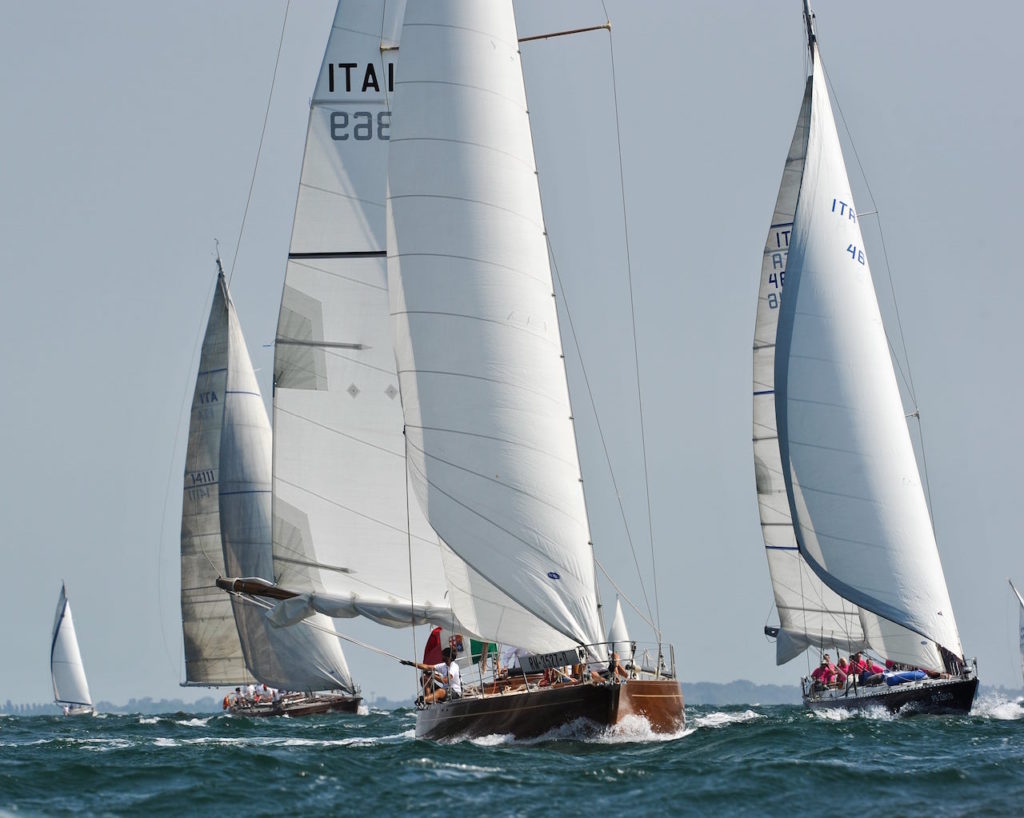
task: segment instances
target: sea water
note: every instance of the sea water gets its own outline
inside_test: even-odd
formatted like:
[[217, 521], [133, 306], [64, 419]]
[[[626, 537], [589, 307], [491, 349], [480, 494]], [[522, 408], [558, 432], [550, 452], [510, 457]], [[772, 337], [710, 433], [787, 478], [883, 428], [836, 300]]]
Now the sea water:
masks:
[[988, 816], [1024, 815], [1024, 708], [1020, 702], [983, 698], [968, 716], [893, 717], [880, 711], [812, 713], [798, 706], [689, 706], [686, 727], [674, 736], [653, 735], [641, 719], [594, 736], [584, 725], [573, 725], [536, 740], [518, 741], [505, 736], [439, 743], [415, 739], [415, 710], [373, 711], [359, 715], [253, 719], [223, 715], [101, 715], [94, 717], [0, 716], [0, 816], [112, 815], [117, 816], [242, 815], [246, 816], [357, 815], [573, 816], [578, 815], [769, 815]]

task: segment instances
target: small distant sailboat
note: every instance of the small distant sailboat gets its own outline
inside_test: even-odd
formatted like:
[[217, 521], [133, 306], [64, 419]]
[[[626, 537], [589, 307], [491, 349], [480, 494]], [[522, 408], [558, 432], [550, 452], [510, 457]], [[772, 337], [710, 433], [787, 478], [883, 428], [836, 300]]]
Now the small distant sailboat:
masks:
[[86, 677], [72, 617], [71, 607], [66, 594], [66, 586], [62, 583], [57, 605], [53, 629], [50, 662], [51, 675], [56, 703], [61, 707], [65, 716], [90, 715], [95, 712]]
[[1022, 678], [1024, 678], [1024, 598], [1014, 585], [1012, 580], [1008, 580], [1011, 588], [1019, 604], [1019, 643]]
[[227, 709], [244, 716], [303, 715], [334, 711], [355, 712], [361, 700], [329, 618], [316, 614], [307, 624], [285, 629], [273, 628], [262, 608], [244, 600], [227, 596], [215, 584], [225, 573], [271, 581], [275, 578], [271, 541], [271, 428], [219, 258], [218, 279], [203, 344], [192, 407], [185, 472], [181, 538], [181, 600], [186, 666], [186, 685], [225, 685], [239, 687], [259, 682], [270, 688], [289, 691], [288, 695], [259, 694], [226, 698]]
[[880, 706], [892, 709], [969, 712], [978, 686], [976, 671], [967, 666], [948, 594], [871, 277], [819, 55], [811, 10], [804, 0], [811, 68], [764, 252], [753, 352], [753, 440], [756, 483], [762, 529], [780, 624], [765, 631], [776, 638], [779, 665], [810, 648], [870, 651], [906, 673], [883, 674], [887, 684], [859, 684], [856, 678], [837, 688], [804, 680], [803, 701], [809, 708]]

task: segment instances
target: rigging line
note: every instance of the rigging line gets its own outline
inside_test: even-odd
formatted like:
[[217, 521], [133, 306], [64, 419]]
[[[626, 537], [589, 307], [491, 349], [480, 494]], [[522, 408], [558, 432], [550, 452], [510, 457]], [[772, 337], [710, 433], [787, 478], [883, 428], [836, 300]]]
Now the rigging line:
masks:
[[245, 226], [248, 212], [252, 199], [256, 176], [262, 151], [276, 81], [288, 16], [290, 9], [291, 0], [288, 0], [281, 29], [274, 70], [258, 146], [256, 159], [251, 177], [249, 190], [245, 207], [228, 278], [229, 286], [232, 279]]
[[[910, 361], [905, 340], [899, 308], [885, 242], [878, 205], [875, 199], [849, 127], [841, 108], [836, 91], [822, 60], [821, 68], [832, 94], [832, 98], [839, 113], [860, 173], [873, 208], [881, 248], [891, 294], [900, 342], [906, 367], [906, 374], [899, 360], [895, 360], [897, 367], [906, 384], [915, 408], [918, 404], [910, 367]], [[895, 351], [892, 357], [896, 358]]]
[[[553, 250], [548, 238], [548, 246], [554, 277], [561, 294], [569, 329], [580, 364], [580, 368], [590, 403], [609, 474], [614, 490], [625, 532], [638, 576], [641, 580], [641, 588], [648, 611], [648, 616], [643, 618], [658, 635], [658, 640], [660, 643], [660, 630], [653, 624], [654, 616], [645, 586], [642, 580], [643, 575], [640, 568], [637, 554], [623, 504], [622, 497], [611, 461], [610, 454], [587, 371], [579, 341], [575, 329], [562, 280], [558, 270]], [[594, 557], [595, 563], [599, 564], [595, 552]], [[607, 572], [602, 569], [607, 577]]]
[[[405, 486], [407, 547], [409, 584], [410, 592], [409, 596], [410, 606], [410, 634], [412, 646], [412, 655], [415, 659], [417, 655], [415, 611], [414, 582], [412, 556], [412, 544], [410, 495], [409, 488], [408, 458], [409, 444], [408, 439], [403, 426], [403, 441], [405, 445], [404, 462], [402, 470]], [[416, 668], [412, 668], [413, 673], [414, 685], [418, 686], [416, 680]]]
[[[654, 541], [648, 458], [647, 453], [638, 348], [635, 298], [631, 263], [628, 218], [626, 202], [620, 120], [613, 43], [610, 22], [608, 28], [608, 38], [615, 118], [620, 190], [622, 206], [627, 275], [629, 287], [634, 363], [636, 375], [639, 418], [649, 535], [651, 550], [652, 578], [654, 591], [658, 641], [661, 642], [660, 607]], [[605, 0], [601, 2], [607, 20], [608, 16]]]
[[[343, 634], [332, 628], [320, 625], [308, 619], [303, 619], [300, 623], [314, 629], [318, 630], [376, 653], [398, 660], [403, 658], [350, 636]], [[269, 611], [276, 606], [272, 604], [240, 592], [228, 592], [232, 595], [249, 604], [255, 605]]]
[[924, 474], [926, 496], [928, 508], [932, 519], [933, 533], [936, 526], [934, 514], [934, 509], [930, 487], [930, 481], [927, 467], [926, 452], [923, 431], [923, 424], [920, 416], [920, 412], [914, 412], [917, 421], [922, 463], [922, 470]]
[[610, 573], [609, 573], [595, 556], [595, 563], [618, 594], [620, 598], [625, 600], [629, 606], [641, 619], [646, 624], [657, 633], [657, 629], [649, 617], [644, 615], [640, 609], [617, 584]]

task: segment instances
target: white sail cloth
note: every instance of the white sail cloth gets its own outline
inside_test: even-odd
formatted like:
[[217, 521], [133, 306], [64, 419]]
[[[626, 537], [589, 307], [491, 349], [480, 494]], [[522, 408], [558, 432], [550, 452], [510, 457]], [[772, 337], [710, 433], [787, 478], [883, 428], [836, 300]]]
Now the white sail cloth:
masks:
[[[182, 523], [182, 604], [187, 684], [238, 684], [252, 677], [271, 686], [290, 690], [355, 689], [338, 640], [315, 628], [305, 627], [283, 632], [271, 627], [261, 608], [230, 598], [214, 585], [218, 575], [251, 576], [273, 579], [270, 534], [271, 429], [234, 306], [222, 273], [218, 280], [203, 345], [192, 410], [186, 468]], [[331, 623], [322, 617], [316, 624], [329, 629]]]
[[404, 2], [342, 3], [338, 8], [313, 97], [275, 348], [274, 437], [274, 563], [279, 585], [323, 600], [334, 616], [363, 615], [389, 625], [414, 623], [414, 610], [446, 611], [449, 607], [437, 538], [419, 511], [407, 485], [403, 424], [388, 313], [385, 248], [386, 161], [390, 132], [390, 99], [398, 51], [381, 48], [396, 43]]
[[870, 615], [860, 616], [868, 643], [887, 658], [937, 670], [944, 666], [937, 644], [959, 657], [962, 653], [885, 336], [819, 58], [814, 45], [811, 110], [806, 157], [789, 249], [784, 296], [781, 300], [774, 373], [780, 454], [801, 556], [829, 588]]
[[62, 583], [56, 610], [52, 636], [50, 666], [55, 699], [58, 704], [70, 706], [86, 706], [90, 708], [93, 704], [86, 677], [73, 621], [70, 604], [67, 598], [65, 587]]
[[617, 599], [614, 617], [608, 635], [608, 641], [610, 645], [610, 650], [618, 653], [620, 659], [625, 660], [632, 655], [632, 641], [629, 635], [621, 605], [621, 601]]
[[1010, 580], [1009, 582], [1010, 586], [1019, 604], [1018, 614], [1019, 630], [1019, 638], [1020, 660], [1022, 676], [1024, 678], [1024, 598]]
[[792, 523], [776, 428], [775, 373], [775, 344], [790, 241], [799, 190], [805, 163], [811, 110], [812, 82], [809, 77], [788, 155], [764, 251], [753, 349], [753, 438], [755, 477], [762, 531], [780, 625], [776, 640], [776, 661], [782, 665], [812, 645], [821, 648], [834, 646], [850, 651], [867, 647], [858, 609], [826, 586], [810, 568], [800, 554]]
[[596, 605], [594, 568], [552, 286], [512, 4], [445, 0], [409, 6], [402, 34], [402, 74], [397, 87], [389, 166], [389, 291], [413, 487], [432, 527], [471, 568], [568, 640], [590, 644], [603, 640]]

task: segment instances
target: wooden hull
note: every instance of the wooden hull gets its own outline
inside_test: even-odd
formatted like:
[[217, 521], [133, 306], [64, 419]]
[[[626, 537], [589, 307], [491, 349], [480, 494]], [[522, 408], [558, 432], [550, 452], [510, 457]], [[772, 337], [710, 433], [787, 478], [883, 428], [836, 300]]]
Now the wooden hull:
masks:
[[439, 739], [458, 737], [479, 737], [494, 734], [510, 734], [517, 738], [529, 738], [542, 735], [554, 729], [581, 719], [590, 722], [599, 729], [612, 726], [632, 715], [644, 717], [656, 733], [675, 733], [684, 726], [684, 705], [680, 684], [674, 680], [631, 680], [625, 683], [583, 684], [514, 690], [487, 695], [467, 696], [451, 702], [443, 701], [420, 710], [417, 715], [416, 734], [418, 738]]
[[283, 716], [298, 717], [334, 712], [356, 713], [362, 700], [360, 696], [330, 695], [303, 696], [303, 697], [274, 704], [272, 703], [234, 706], [228, 707], [228, 712], [234, 715], [257, 717]]
[[813, 709], [860, 709], [879, 707], [903, 715], [922, 713], [945, 714], [969, 713], [978, 687], [978, 678], [967, 678], [926, 680], [889, 687], [885, 685], [851, 687], [844, 691], [825, 691], [821, 693], [803, 694], [804, 705]]

